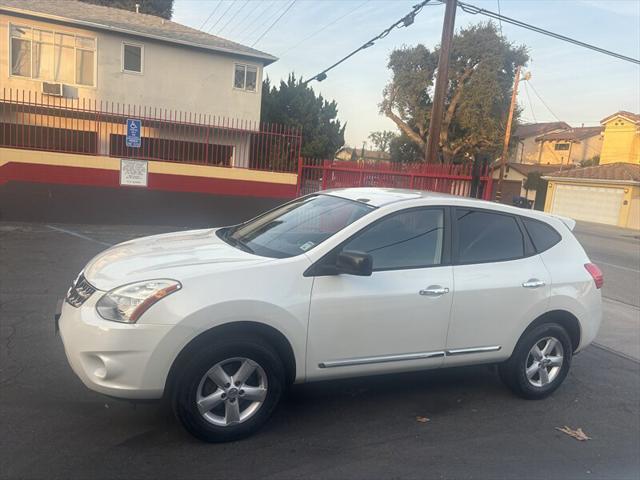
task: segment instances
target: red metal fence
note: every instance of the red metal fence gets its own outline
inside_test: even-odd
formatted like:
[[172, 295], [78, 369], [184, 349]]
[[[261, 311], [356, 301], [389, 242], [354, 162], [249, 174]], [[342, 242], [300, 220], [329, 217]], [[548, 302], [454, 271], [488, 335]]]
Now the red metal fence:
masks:
[[330, 188], [353, 187], [371, 187], [404, 188], [438, 192], [463, 196], [471, 196], [487, 200], [491, 199], [492, 185], [491, 170], [487, 167], [473, 169], [473, 165], [449, 165], [416, 163], [410, 164], [398, 164], [394, 163], [372, 164], [331, 160], [301, 159], [298, 168], [298, 195], [303, 195]]
[[[219, 116], [80, 98], [65, 98], [43, 95], [36, 92], [4, 88], [0, 98], [0, 146], [91, 155], [100, 155], [172, 162], [242, 168], [281, 172], [296, 172], [301, 145], [301, 133], [299, 129], [273, 124], [227, 118]], [[126, 146], [126, 120], [130, 118], [141, 120], [141, 144], [138, 149]]]

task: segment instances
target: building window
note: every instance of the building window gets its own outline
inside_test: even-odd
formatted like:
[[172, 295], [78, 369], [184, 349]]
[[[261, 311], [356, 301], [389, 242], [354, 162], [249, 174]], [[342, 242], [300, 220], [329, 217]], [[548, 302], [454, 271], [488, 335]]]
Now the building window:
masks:
[[569, 150], [570, 144], [568, 143], [557, 143], [554, 145], [554, 149], [557, 151], [565, 151]]
[[10, 70], [12, 75], [26, 77], [39, 80], [89, 86], [95, 86], [96, 54], [96, 39], [87, 37], [22, 26], [11, 25], [10, 30], [11, 43]]
[[142, 45], [136, 44], [123, 43], [123, 49], [122, 53], [123, 57], [123, 71], [131, 73], [143, 73], [143, 59], [144, 49]]
[[237, 64], [236, 63], [234, 73], [234, 88], [249, 91], [256, 92], [257, 82], [257, 67], [245, 65]]

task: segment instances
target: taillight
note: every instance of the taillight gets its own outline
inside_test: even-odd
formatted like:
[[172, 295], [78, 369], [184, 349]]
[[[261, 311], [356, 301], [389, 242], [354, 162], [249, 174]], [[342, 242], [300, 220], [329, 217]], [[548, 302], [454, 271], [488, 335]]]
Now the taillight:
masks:
[[604, 277], [602, 272], [598, 266], [592, 263], [588, 263], [584, 265], [585, 268], [593, 278], [596, 288], [599, 289], [601, 288], [604, 282]]

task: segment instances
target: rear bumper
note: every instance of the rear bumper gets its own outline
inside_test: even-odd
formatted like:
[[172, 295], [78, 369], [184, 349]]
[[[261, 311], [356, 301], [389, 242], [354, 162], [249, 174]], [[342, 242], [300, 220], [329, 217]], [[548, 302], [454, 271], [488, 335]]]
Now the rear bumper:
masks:
[[87, 387], [100, 393], [115, 397], [129, 399], [157, 399], [162, 397], [169, 366], [173, 359], [157, 362], [155, 353], [174, 327], [170, 325], [135, 324], [131, 325], [107, 321], [98, 316], [94, 307], [99, 295], [93, 295], [80, 309], [63, 302], [60, 316], [57, 321], [68, 361], [72, 369]]

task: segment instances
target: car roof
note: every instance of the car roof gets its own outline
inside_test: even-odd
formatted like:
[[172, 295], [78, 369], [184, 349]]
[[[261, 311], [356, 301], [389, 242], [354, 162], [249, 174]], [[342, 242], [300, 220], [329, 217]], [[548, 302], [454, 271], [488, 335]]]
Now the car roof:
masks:
[[335, 196], [368, 204], [378, 208], [393, 203], [404, 201], [421, 199], [427, 199], [437, 201], [441, 200], [447, 203], [458, 197], [441, 193], [407, 189], [389, 188], [353, 187], [351, 188], [339, 188], [326, 190], [316, 193]]
[[517, 215], [526, 216], [546, 221], [552, 218], [559, 220], [572, 231], [575, 225], [575, 221], [568, 218], [542, 212], [494, 202], [467, 197], [436, 192], [406, 189], [389, 188], [352, 187], [351, 188], [329, 189], [316, 193], [334, 196], [364, 203], [376, 207], [381, 207], [395, 203], [416, 200], [424, 200], [425, 203], [488, 209]]

